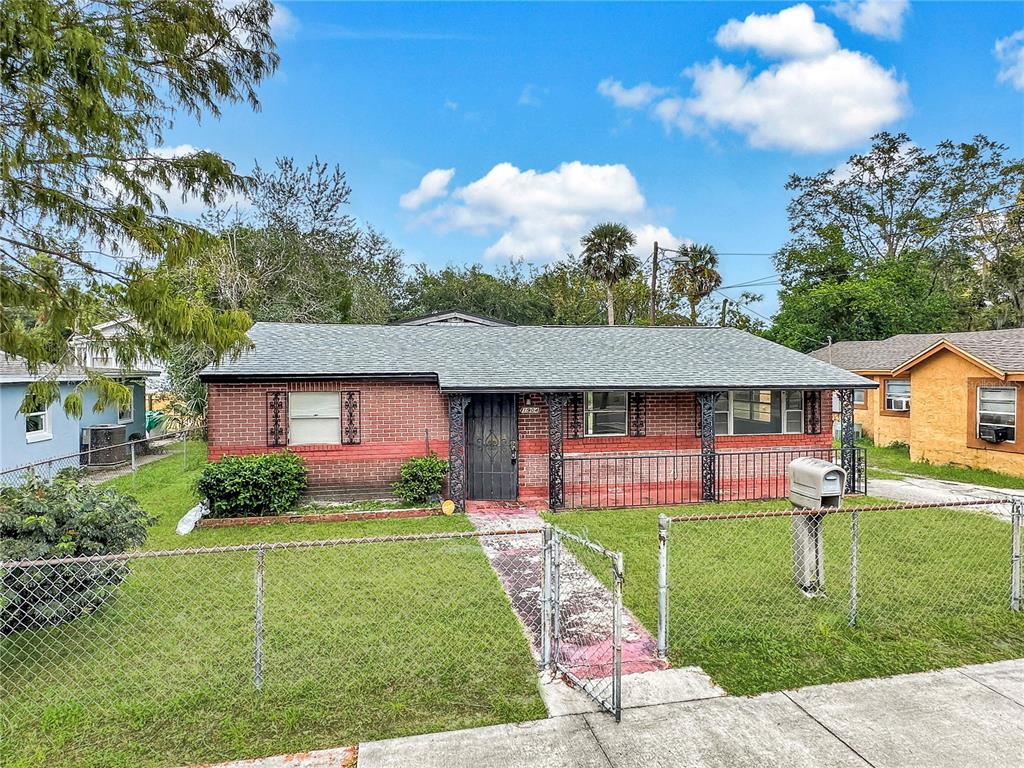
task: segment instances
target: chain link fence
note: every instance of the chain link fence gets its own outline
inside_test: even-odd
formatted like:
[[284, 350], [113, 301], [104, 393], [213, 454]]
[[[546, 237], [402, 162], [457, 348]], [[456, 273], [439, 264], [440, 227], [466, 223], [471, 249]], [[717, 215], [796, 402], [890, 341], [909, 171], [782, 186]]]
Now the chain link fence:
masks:
[[658, 652], [678, 663], [699, 664], [733, 693], [747, 693], [1020, 656], [1024, 655], [1024, 615], [1020, 610], [1020, 533], [1024, 499], [970, 499], [940, 504], [900, 504], [853, 506], [840, 509], [788, 509], [661, 517], [659, 523]]
[[[538, 689], [538, 669], [558, 669], [617, 713], [619, 684], [608, 681], [615, 673], [613, 612], [575, 615], [601, 602], [595, 594], [588, 604], [570, 599], [587, 573], [561, 559], [561, 592], [552, 584], [555, 543], [563, 534], [541, 527], [522, 530], [420, 534], [375, 538], [257, 544], [0, 563], [0, 764], [38, 765], [127, 764], [168, 766], [300, 751], [410, 734], [545, 717]], [[572, 538], [589, 553], [601, 551], [584, 539]], [[551, 614], [560, 605], [560, 631]], [[618, 592], [604, 600], [617, 606]]]
[[189, 441], [200, 440], [204, 437], [203, 431], [198, 429], [173, 432], [135, 440], [86, 449], [79, 452], [55, 456], [36, 462], [0, 469], [0, 486], [16, 485], [24, 481], [28, 475], [50, 480], [60, 473], [70, 471], [81, 472], [85, 478], [95, 482], [100, 482], [131, 473], [135, 473], [139, 467], [175, 455], [180, 455], [183, 469], [187, 466], [190, 451], [199, 450], [194, 445], [190, 450]]

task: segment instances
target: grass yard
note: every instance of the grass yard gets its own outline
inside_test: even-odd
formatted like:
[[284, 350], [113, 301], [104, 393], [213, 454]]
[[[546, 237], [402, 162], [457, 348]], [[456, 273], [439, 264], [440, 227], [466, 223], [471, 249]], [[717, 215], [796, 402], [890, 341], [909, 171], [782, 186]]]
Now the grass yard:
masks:
[[[117, 597], [93, 614], [62, 626], [15, 635], [0, 641], [0, 688], [5, 692], [0, 710], [0, 764], [10, 768], [34, 766], [174, 766], [307, 750], [395, 736], [545, 717], [527, 641], [479, 545], [473, 540], [452, 541], [374, 544], [266, 552], [262, 689], [253, 689], [255, 555], [251, 552], [137, 560]], [[126, 476], [110, 482], [133, 493], [158, 520], [146, 545], [149, 550], [242, 543], [371, 536], [469, 529], [466, 518], [425, 518], [198, 530], [185, 538], [175, 535], [174, 524], [196, 500], [193, 484], [206, 458], [203, 444], [192, 443], [184, 470], [180, 454], [143, 467], [134, 478]]]
[[977, 469], [946, 464], [942, 465], [910, 460], [908, 447], [902, 446], [893, 446], [889, 447], [877, 446], [867, 440], [860, 440], [857, 445], [866, 449], [869, 468], [869, 478], [899, 479], [893, 472], [917, 475], [943, 480], [1011, 489], [1024, 489], [1024, 477], [983, 469]]
[[[840, 514], [825, 518], [826, 598], [807, 599], [793, 584], [789, 518], [672, 523], [668, 566], [670, 578], [669, 629], [670, 659], [674, 665], [700, 665], [731, 694], [746, 694], [1024, 656], [1024, 614], [1008, 611], [1010, 524], [981, 513], [964, 510], [926, 510], [905, 512], [873, 512], [860, 514], [858, 627], [849, 628], [850, 516]], [[547, 515], [550, 521], [625, 553], [624, 604], [654, 633], [657, 628], [657, 515], [787, 508], [788, 502], [743, 503], [655, 509], [566, 512]]]

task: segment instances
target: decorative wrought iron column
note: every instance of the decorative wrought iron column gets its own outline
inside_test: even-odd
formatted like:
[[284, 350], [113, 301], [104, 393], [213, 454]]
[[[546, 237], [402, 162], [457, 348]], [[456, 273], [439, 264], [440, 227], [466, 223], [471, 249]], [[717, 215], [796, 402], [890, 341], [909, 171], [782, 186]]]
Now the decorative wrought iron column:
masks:
[[466, 491], [466, 445], [465, 412], [470, 399], [468, 395], [449, 395], [448, 402], [449, 442], [449, 496], [460, 511], [465, 509]]
[[711, 391], [697, 392], [698, 416], [701, 441], [701, 500], [706, 501], [716, 501], [716, 460], [715, 437], [715, 407], [719, 392]]
[[564, 507], [563, 443], [564, 435], [564, 417], [569, 395], [565, 393], [547, 393], [545, 397], [548, 408], [548, 441], [549, 463], [549, 503], [552, 509]]
[[840, 447], [841, 465], [846, 473], [846, 484], [845, 491], [849, 493], [855, 491], [857, 487], [857, 468], [855, 459], [854, 440], [854, 389], [843, 389], [838, 391], [840, 403]]

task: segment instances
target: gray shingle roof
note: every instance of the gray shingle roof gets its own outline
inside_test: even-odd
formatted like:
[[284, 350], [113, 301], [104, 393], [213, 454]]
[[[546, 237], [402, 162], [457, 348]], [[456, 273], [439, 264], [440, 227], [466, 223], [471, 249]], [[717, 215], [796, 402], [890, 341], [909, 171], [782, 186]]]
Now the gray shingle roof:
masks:
[[[852, 371], [891, 371], [943, 340], [947, 340], [965, 352], [1004, 372], [1024, 372], [1024, 329], [1016, 328], [1003, 330], [924, 334], [901, 334], [879, 341], [854, 341], [838, 342], [832, 345], [831, 357], [833, 364]], [[809, 354], [823, 361], [829, 361], [828, 347], [824, 347]]]
[[[0, 353], [0, 383], [24, 383], [51, 376], [55, 381], [66, 382], [75, 382], [84, 380], [87, 376], [85, 370], [79, 366], [68, 366], [59, 370], [49, 364], [40, 365], [37, 373], [30, 372], [27, 363], [23, 358]], [[113, 377], [147, 377], [156, 375], [157, 371], [147, 370], [125, 370], [114, 368], [93, 368], [94, 372]]]
[[203, 370], [203, 378], [269, 378], [416, 375], [437, 379], [442, 389], [450, 391], [487, 390], [533, 391], [593, 389], [814, 388], [871, 387], [870, 381], [796, 351], [732, 328], [517, 326], [396, 326], [257, 323], [248, 333], [256, 348]]

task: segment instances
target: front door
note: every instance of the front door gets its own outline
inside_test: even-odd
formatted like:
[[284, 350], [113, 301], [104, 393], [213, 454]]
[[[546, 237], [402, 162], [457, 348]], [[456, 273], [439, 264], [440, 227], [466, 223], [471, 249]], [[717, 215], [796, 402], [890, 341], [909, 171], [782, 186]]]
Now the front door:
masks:
[[480, 500], [516, 500], [518, 495], [517, 464], [518, 458], [516, 400], [515, 395], [495, 394], [472, 395], [466, 415], [468, 491], [466, 498]]

